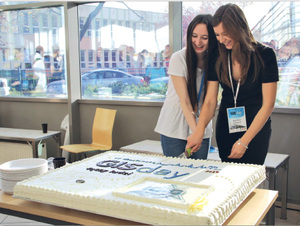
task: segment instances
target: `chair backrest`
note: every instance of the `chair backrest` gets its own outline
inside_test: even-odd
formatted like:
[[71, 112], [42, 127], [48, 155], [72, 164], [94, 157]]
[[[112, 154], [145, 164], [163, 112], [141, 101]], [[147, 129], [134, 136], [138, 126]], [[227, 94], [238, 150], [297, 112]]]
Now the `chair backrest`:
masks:
[[91, 143], [95, 144], [106, 145], [110, 147], [111, 149], [112, 145], [112, 135], [115, 118], [116, 112], [116, 110], [111, 109], [97, 108], [95, 114], [93, 125], [92, 138], [93, 142]]

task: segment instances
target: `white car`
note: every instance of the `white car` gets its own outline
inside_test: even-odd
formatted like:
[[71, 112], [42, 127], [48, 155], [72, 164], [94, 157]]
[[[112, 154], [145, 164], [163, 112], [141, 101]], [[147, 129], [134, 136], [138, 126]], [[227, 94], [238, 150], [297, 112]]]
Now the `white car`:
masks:
[[5, 96], [9, 95], [10, 86], [9, 88], [7, 84], [7, 79], [3, 78], [0, 78], [0, 96]]

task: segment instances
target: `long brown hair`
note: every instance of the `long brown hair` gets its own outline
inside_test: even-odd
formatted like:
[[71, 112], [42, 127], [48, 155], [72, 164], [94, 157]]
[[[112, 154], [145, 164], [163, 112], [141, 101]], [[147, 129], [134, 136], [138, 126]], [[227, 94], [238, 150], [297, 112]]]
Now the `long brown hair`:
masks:
[[[243, 12], [240, 7], [235, 4], [229, 3], [218, 8], [213, 17], [212, 22], [213, 27], [218, 26], [222, 21], [223, 28], [229, 36], [229, 37], [235, 41], [234, 46], [232, 50], [232, 60], [236, 61], [240, 64], [241, 72], [241, 84], [243, 84], [247, 78], [247, 74], [249, 70], [251, 62], [251, 56], [254, 64], [254, 77], [252, 82], [256, 80], [260, 71], [264, 66], [260, 55], [256, 50], [257, 42], [252, 34], [245, 16]], [[230, 87], [230, 83], [228, 77], [228, 68], [227, 64], [229, 51], [225, 47], [224, 45], [218, 42], [219, 50], [219, 57], [216, 64], [216, 69], [219, 80], [226, 84]]]
[[[198, 24], [205, 24], [207, 28], [209, 37], [208, 48], [206, 55], [204, 58], [204, 70], [205, 74], [204, 81], [204, 85], [207, 81], [207, 71], [210, 60], [217, 47], [217, 42], [212, 25], [211, 24], [212, 19], [212, 15], [208, 14], [201, 14], [203, 15], [198, 15], [193, 19], [189, 25], [187, 30], [186, 61], [188, 73], [187, 76], [187, 87], [189, 96], [193, 109], [196, 110], [197, 106], [197, 94], [196, 81], [197, 73], [198, 57], [194, 49], [192, 41], [192, 35], [195, 28]], [[204, 97], [206, 92], [206, 84], [204, 86]]]

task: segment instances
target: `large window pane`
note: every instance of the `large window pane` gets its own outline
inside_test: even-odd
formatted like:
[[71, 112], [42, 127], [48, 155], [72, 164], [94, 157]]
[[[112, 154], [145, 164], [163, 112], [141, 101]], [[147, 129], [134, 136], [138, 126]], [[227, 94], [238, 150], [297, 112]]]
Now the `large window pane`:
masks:
[[[278, 62], [280, 80], [278, 84], [276, 103], [276, 107], [300, 107], [300, 2], [257, 2], [234, 2], [242, 8], [247, 18], [251, 30], [257, 40], [271, 47], [275, 50], [277, 56]], [[185, 34], [189, 22], [199, 13], [209, 13], [213, 15], [217, 8], [221, 5], [225, 4], [225, 2], [187, 2], [183, 1], [183, 34]], [[185, 35], [183, 41], [183, 45], [185, 45]]]
[[83, 98], [101, 99], [136, 100], [164, 100], [166, 92], [168, 79], [166, 72], [168, 65], [169, 56], [168, 52], [169, 36], [168, 7], [168, 2], [140, 2], [106, 2], [89, 4], [79, 6], [80, 26], [81, 70], [82, 92]]
[[53, 7], [49, 8], [8, 11], [0, 11], [0, 96], [25, 97], [59, 97], [66, 98], [65, 71], [65, 36], [63, 7]]

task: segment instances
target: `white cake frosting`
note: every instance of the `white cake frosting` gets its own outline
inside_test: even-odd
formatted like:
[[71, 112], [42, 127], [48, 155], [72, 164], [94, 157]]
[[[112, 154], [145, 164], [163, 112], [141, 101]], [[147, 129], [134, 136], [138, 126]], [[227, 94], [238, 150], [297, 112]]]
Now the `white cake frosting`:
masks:
[[221, 225], [241, 203], [265, 178], [265, 167], [258, 165], [227, 163], [212, 161], [175, 158], [151, 155], [130, 153], [118, 151], [109, 151], [65, 166], [42, 175], [33, 177], [18, 183], [14, 189], [14, 197], [96, 213], [148, 224], [161, 225]]

